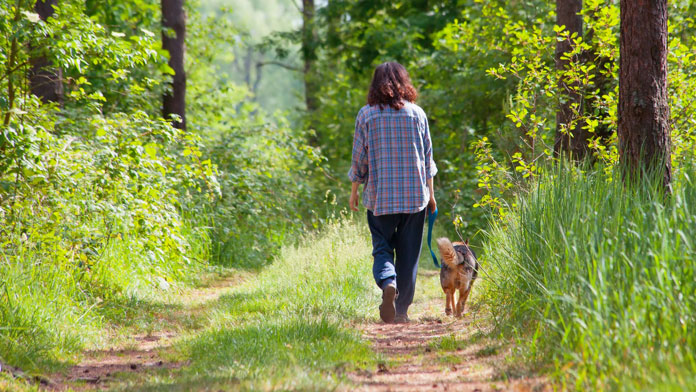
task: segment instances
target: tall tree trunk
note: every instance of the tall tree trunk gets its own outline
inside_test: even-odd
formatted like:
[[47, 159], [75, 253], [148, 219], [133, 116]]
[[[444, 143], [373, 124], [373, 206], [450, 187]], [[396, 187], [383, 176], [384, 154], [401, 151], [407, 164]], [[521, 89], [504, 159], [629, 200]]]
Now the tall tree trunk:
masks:
[[303, 70], [305, 93], [305, 100], [307, 112], [307, 120], [308, 128], [314, 131], [308, 136], [308, 142], [312, 145], [319, 146], [321, 137], [316, 125], [315, 112], [318, 106], [317, 97], [317, 83], [314, 66], [316, 56], [317, 36], [315, 26], [315, 7], [314, 0], [303, 0], [302, 14], [303, 18], [302, 35], [302, 53], [304, 64]]
[[[54, 68], [48, 58], [41, 52], [39, 48], [32, 47], [31, 51], [39, 50], [39, 52], [30, 60], [31, 66], [29, 73], [29, 77], [30, 89], [32, 93], [40, 98], [44, 103], [51, 102], [63, 103], [63, 95], [62, 72], [60, 68]], [[57, 0], [36, 0], [34, 10], [44, 22], [55, 13], [53, 7], [57, 2]]]
[[254, 48], [250, 46], [247, 48], [247, 52], [244, 59], [244, 78], [247, 88], [251, 89], [252, 85], [251, 79], [252, 68], [253, 52]]
[[628, 175], [632, 180], [637, 180], [645, 170], [658, 172], [667, 191], [671, 180], [669, 113], [667, 90], [667, 11], [667, 0], [621, 0], [620, 5], [620, 61], [619, 84], [618, 126], [620, 161], [626, 167]]
[[[561, 93], [561, 102], [556, 117], [556, 131], [554, 151], [557, 156], [567, 153], [571, 153], [574, 159], [581, 160], [587, 155], [589, 134], [583, 127], [584, 123], [576, 119], [583, 112], [583, 97], [574, 89], [578, 86], [570, 85], [565, 80], [559, 80], [558, 88]], [[563, 26], [571, 34], [576, 33], [578, 37], [582, 37], [583, 25], [582, 16], [578, 14], [582, 11], [582, 0], [556, 0], [556, 25]], [[556, 70], [562, 71], [569, 65], [569, 61], [561, 57], [572, 50], [572, 44], [569, 40], [557, 41], [555, 55]]]
[[[3, 125], [5, 128], [9, 125], [13, 111], [16, 94], [14, 79], [15, 64], [17, 60], [19, 49], [17, 35], [13, 33], [10, 46], [9, 54], [6, 61], [6, 69], [4, 77], [7, 77], [7, 109], [4, 114]], [[17, 0], [15, 7], [15, 14], [13, 19], [13, 23], [16, 24], [20, 21], [21, 15], [21, 0]], [[0, 153], [4, 152], [7, 145], [6, 138], [0, 138]]]
[[302, 50], [304, 65], [303, 74], [304, 72], [305, 98], [306, 106], [310, 116], [317, 109], [316, 92], [316, 81], [314, 77], [314, 65], [316, 58], [316, 41], [317, 39], [315, 25], [315, 7], [314, 0], [303, 0], [303, 7], [302, 11], [303, 17], [302, 40]]
[[172, 36], [165, 30], [162, 35], [163, 48], [169, 52], [169, 65], [174, 71], [171, 87], [171, 91], [166, 92], [163, 97], [163, 116], [167, 119], [171, 119], [171, 115], [175, 114], [181, 117], [181, 121], [174, 121], [173, 125], [178, 128], [182, 129], [186, 129], [185, 105], [186, 83], [186, 76], [184, 68], [185, 41], [186, 19], [184, 8], [183, 9], [184, 0], [161, 0], [162, 22], [164, 29], [171, 29], [176, 33]]

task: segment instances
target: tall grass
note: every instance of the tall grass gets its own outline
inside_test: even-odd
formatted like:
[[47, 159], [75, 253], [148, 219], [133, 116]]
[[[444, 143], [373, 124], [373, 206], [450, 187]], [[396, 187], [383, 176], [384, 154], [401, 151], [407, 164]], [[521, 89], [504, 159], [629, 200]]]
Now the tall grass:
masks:
[[[193, 263], [185, 263], [179, 256], [165, 253], [154, 255], [157, 250], [147, 249], [150, 244], [137, 237], [138, 233], [123, 233], [109, 242], [98, 257], [88, 261], [79, 257], [79, 253], [72, 253], [60, 241], [39, 243], [26, 237], [12, 237], [3, 244], [6, 253], [0, 253], [0, 342], [0, 361], [19, 367], [30, 373], [40, 372], [64, 364], [78, 349], [103, 344], [104, 320], [114, 319], [108, 312], [119, 311], [113, 306], [124, 301], [135, 302], [173, 288], [179, 283], [189, 280], [200, 267]], [[189, 246], [188, 258], [207, 260], [208, 240], [204, 232], [191, 226], [187, 221], [181, 229]]]
[[564, 387], [582, 389], [602, 388], [620, 390], [681, 390], [694, 381], [696, 366], [696, 283], [694, 272], [696, 265], [696, 168], [684, 168], [676, 177], [672, 196], [667, 198], [648, 181], [638, 186], [626, 186], [618, 173], [608, 177], [599, 173], [583, 173], [573, 169], [560, 169], [541, 178], [533, 190], [517, 198], [516, 206], [505, 221], [494, 223], [486, 241], [484, 265], [493, 279], [488, 285], [488, 301], [508, 330], [515, 330], [527, 339], [527, 354], [543, 363], [553, 364]]

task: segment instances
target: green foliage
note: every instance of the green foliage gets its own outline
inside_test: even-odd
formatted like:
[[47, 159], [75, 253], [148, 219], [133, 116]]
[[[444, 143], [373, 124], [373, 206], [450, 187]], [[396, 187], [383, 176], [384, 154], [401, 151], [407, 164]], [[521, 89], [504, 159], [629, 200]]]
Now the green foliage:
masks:
[[322, 196], [317, 194], [312, 176], [318, 175], [315, 168], [322, 160], [311, 147], [307, 146], [304, 138], [285, 124], [266, 123], [238, 128], [231, 133], [221, 134], [212, 144], [210, 154], [224, 174], [221, 180], [223, 195], [214, 205], [213, 245], [215, 262], [228, 265], [259, 267], [270, 261], [281, 245], [289, 242], [305, 228], [318, 225], [325, 212], [316, 207], [323, 201]]
[[[31, 373], [62, 365], [79, 349], [101, 343], [104, 338], [104, 329], [114, 313], [119, 313], [121, 298], [141, 298], [174, 289], [178, 282], [191, 280], [191, 273], [201, 266], [183, 264], [178, 255], [148, 249], [149, 244], [138, 235], [131, 233], [110, 240], [100, 251], [98, 258], [80, 258], [80, 249], [66, 249], [57, 244], [35, 243], [36, 239], [22, 237], [3, 241], [3, 248], [14, 253], [0, 253], [0, 272], [4, 278], [0, 282], [0, 326], [0, 349], [2, 360]], [[187, 257], [205, 259], [207, 255], [205, 245], [206, 238], [201, 236], [197, 229], [186, 225], [181, 229], [187, 245], [197, 244], [187, 251]], [[99, 229], [99, 222], [92, 226]]]
[[625, 185], [619, 172], [609, 175], [594, 170], [584, 174], [577, 170], [562, 168], [542, 176], [531, 191], [518, 197], [516, 205], [505, 219], [494, 224], [488, 236], [482, 264], [492, 280], [486, 282], [487, 302], [500, 317], [500, 327], [507, 332], [522, 335], [530, 360], [553, 364], [557, 378], [565, 388], [634, 390], [637, 385], [646, 390], [660, 390], [669, 385], [686, 389], [694, 370], [696, 343], [692, 331], [695, 325], [694, 240], [696, 235], [693, 209], [696, 204], [696, 171], [691, 163], [679, 171], [675, 178], [673, 194], [666, 200], [660, 188], [649, 182], [634, 187]]
[[668, 60], [668, 83], [669, 93], [670, 119], [672, 130], [672, 164], [677, 167], [688, 164], [696, 158], [696, 76], [696, 54], [694, 50], [696, 43], [694, 36], [696, 29], [696, 18], [693, 17], [694, 5], [685, 6], [677, 4], [676, 9], [681, 12], [671, 18], [675, 21], [670, 20], [669, 31], [670, 36]]
[[[592, 155], [590, 160], [609, 173], [618, 161], [617, 137], [618, 71], [618, 38], [619, 12], [618, 5], [602, 0], [583, 2], [582, 14], [586, 32], [584, 36], [572, 36], [561, 26], [550, 27], [553, 15], [550, 11], [544, 18], [537, 19], [538, 25], [530, 26], [493, 2], [486, 2], [482, 10], [494, 26], [503, 25], [503, 34], [494, 33], [495, 42], [484, 32], [477, 42], [468, 24], [453, 24], [444, 30], [445, 41], [455, 50], [465, 53], [469, 51], [468, 47], [461, 48], [456, 38], [465, 37], [490, 50], [501, 51], [507, 55], [508, 60], [488, 69], [486, 74], [500, 80], [514, 80], [514, 85], [504, 110], [506, 120], [500, 123], [501, 130], [492, 137], [483, 137], [472, 143], [477, 155], [477, 170], [480, 188], [484, 191], [476, 205], [489, 208], [501, 215], [505, 214], [512, 191], [524, 186], [542, 172], [541, 168], [555, 162], [553, 146], [556, 130], [556, 114], [567, 97], [559, 88], [560, 83], [569, 91], [582, 97], [583, 103], [571, 105], [572, 114], [569, 123], [561, 127], [562, 137], [572, 137], [569, 131], [579, 125], [590, 133], [588, 145]], [[693, 31], [693, 21], [684, 5], [675, 5], [670, 17], [674, 20], [685, 20], [679, 27], [671, 27], [668, 63], [669, 93], [673, 142], [672, 157], [674, 168], [693, 158], [696, 108], [696, 99], [692, 98], [696, 62], [693, 55], [694, 39], [684, 31]], [[570, 41], [571, 51], [565, 54], [566, 66], [560, 70], [555, 67], [553, 60], [555, 43], [562, 40]]]
[[[167, 64], [166, 52], [161, 49], [158, 23], [152, 24], [159, 19], [158, 9], [139, 1], [129, 7], [123, 2], [121, 7], [98, 7], [79, 1], [58, 1], [54, 16], [38, 23], [43, 29], [32, 28], [33, 35], [28, 40], [42, 43], [35, 51], [47, 55], [63, 72], [65, 95], [70, 98], [66, 102], [66, 108], [82, 107], [86, 101], [104, 113], [134, 110], [144, 110], [157, 114], [162, 90], [161, 83], [171, 70]], [[134, 25], [140, 20], [147, 20], [147, 24]], [[140, 13], [135, 16], [135, 6]]]
[[[33, 372], [66, 359], [75, 350], [98, 341], [101, 321], [100, 312], [125, 297], [143, 297], [190, 280], [192, 275], [209, 256], [207, 233], [180, 212], [202, 200], [211, 200], [219, 195], [215, 166], [202, 158], [200, 137], [173, 128], [158, 116], [160, 92], [157, 87], [167, 69], [156, 35], [144, 28], [126, 29], [120, 25], [103, 26], [107, 13], [88, 14], [83, 2], [61, 1], [50, 19], [42, 22], [33, 11], [33, 2], [18, 1], [19, 9], [7, 2], [0, 3], [4, 33], [0, 39], [0, 68], [5, 70], [0, 83], [3, 93], [0, 135], [0, 280], [0, 349], [2, 360]], [[28, 89], [28, 61], [41, 55], [63, 70], [64, 105], [42, 104]]]
[[[196, 45], [187, 47], [190, 54], [192, 49], [197, 52], [202, 45], [216, 50], [214, 62], [230, 84], [246, 87], [248, 94], [247, 100], [256, 103], [269, 113], [302, 107], [303, 103], [301, 95], [303, 90], [301, 67], [299, 58], [298, 45], [286, 42], [281, 46], [271, 45], [271, 36], [284, 36], [294, 29], [302, 18], [296, 5], [291, 2], [276, 0], [199, 0], [194, 3], [188, 2], [193, 19], [199, 18], [195, 14], [200, 13], [201, 23], [194, 22], [189, 30], [191, 34], [200, 35], [206, 39], [200, 40], [194, 38]], [[299, 120], [300, 114], [292, 114], [293, 120]], [[223, 41], [219, 39], [221, 35], [227, 36]]]
[[135, 112], [128, 116], [121, 114], [110, 117], [96, 115], [80, 120], [81, 136], [55, 134], [45, 118], [20, 117], [25, 122], [19, 129], [31, 145], [21, 158], [9, 166], [0, 181], [5, 190], [0, 205], [0, 225], [3, 234], [0, 253], [0, 268], [4, 279], [0, 307], [3, 317], [1, 323], [12, 328], [1, 330], [4, 360], [34, 368], [34, 357], [50, 361], [88, 341], [89, 334], [79, 335], [83, 328], [88, 332], [95, 324], [94, 307], [100, 301], [123, 295], [144, 295], [155, 289], [166, 289], [175, 282], [186, 280], [198, 261], [207, 258], [205, 245], [193, 251], [190, 240], [205, 241], [205, 235], [189, 227], [180, 213], [188, 198], [180, 190], [206, 186], [215, 187], [215, 183], [203, 181], [210, 168], [182, 157], [190, 150], [192, 157], [200, 153], [192, 135], [186, 135], [159, 120], [154, 121], [142, 112]]

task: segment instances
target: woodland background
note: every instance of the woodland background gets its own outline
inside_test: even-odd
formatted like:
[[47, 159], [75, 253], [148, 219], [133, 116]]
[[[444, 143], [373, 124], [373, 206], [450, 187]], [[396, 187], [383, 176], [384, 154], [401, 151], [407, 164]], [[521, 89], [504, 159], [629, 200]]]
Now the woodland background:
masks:
[[[296, 244], [308, 232], [320, 232], [337, 220], [347, 219], [348, 169], [356, 113], [363, 104], [374, 67], [385, 61], [398, 61], [408, 69], [429, 119], [438, 173], [435, 183], [443, 233], [472, 238], [490, 277], [481, 299], [496, 316], [499, 333], [522, 340], [522, 360], [568, 387], [659, 385], [688, 385], [696, 369], [694, 246], [696, 235], [696, 2], [670, 1], [667, 54], [671, 186], [666, 194], [659, 165], [636, 182], [625, 182], [618, 137], [620, 8], [617, 0], [585, 0], [572, 15], [579, 27], [559, 27], [557, 8], [579, 2], [468, 0], [448, 1], [280, 0], [190, 1], [114, 0], [0, 0], [0, 361], [36, 374], [52, 369], [98, 338], [105, 324], [124, 315], [120, 309], [197, 282], [201, 272], [230, 269], [260, 270], [276, 260], [283, 246]], [[183, 40], [182, 63], [173, 65], [171, 51], [163, 49], [163, 36]], [[185, 114], [163, 108], [163, 97], [185, 97]], [[179, 25], [162, 22], [166, 7], [179, 9]], [[185, 94], [175, 86], [184, 69]]]

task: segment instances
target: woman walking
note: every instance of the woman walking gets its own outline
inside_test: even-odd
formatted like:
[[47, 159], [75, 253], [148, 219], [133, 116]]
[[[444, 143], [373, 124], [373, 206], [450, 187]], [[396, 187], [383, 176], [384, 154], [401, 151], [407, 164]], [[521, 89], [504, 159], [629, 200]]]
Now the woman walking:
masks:
[[438, 171], [432, 157], [432, 146], [426, 114], [415, 102], [417, 93], [405, 68], [396, 62], [388, 62], [376, 67], [369, 90], [367, 104], [359, 111], [356, 120], [351, 167], [348, 174], [352, 182], [350, 208], [358, 212], [359, 199], [358, 186], [363, 183], [363, 204], [367, 209], [367, 221], [372, 235], [373, 255], [373, 273], [376, 284], [383, 290], [379, 316], [385, 323], [408, 322], [407, 312], [414, 295], [417, 271], [427, 207], [431, 212], [436, 209], [433, 187], [433, 178]]

